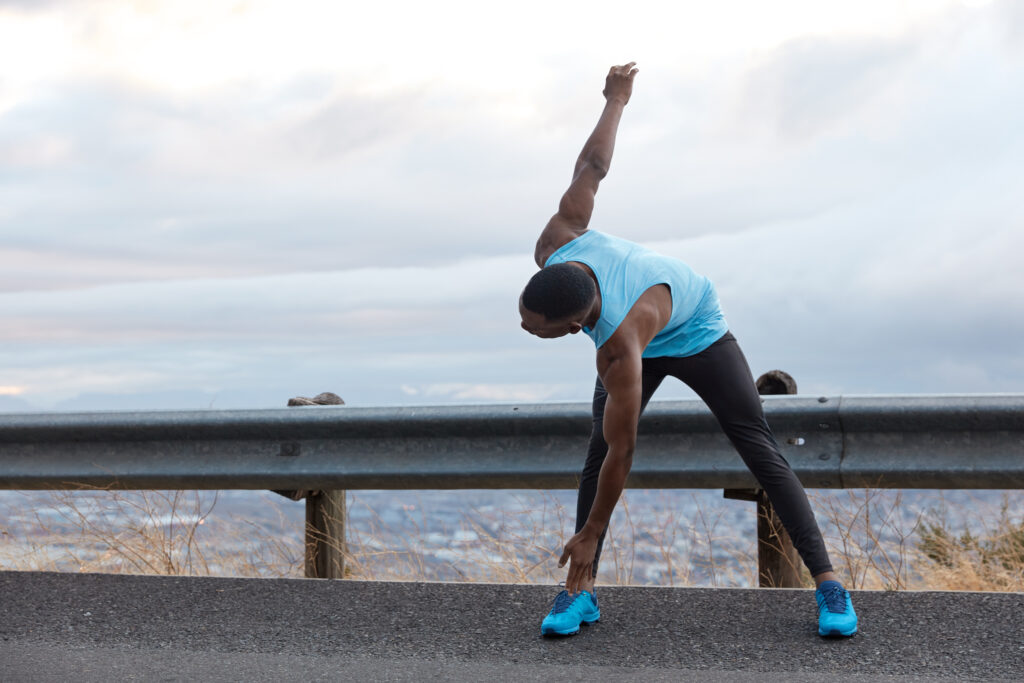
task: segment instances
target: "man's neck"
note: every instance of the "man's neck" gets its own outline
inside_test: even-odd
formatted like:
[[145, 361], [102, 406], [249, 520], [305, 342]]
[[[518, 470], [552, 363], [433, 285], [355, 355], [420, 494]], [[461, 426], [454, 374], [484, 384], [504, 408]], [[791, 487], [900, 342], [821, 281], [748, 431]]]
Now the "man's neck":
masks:
[[593, 329], [600, 318], [601, 308], [601, 297], [598, 291], [593, 305], [582, 324], [589, 329]]
[[593, 329], [600, 317], [602, 302], [602, 297], [599, 284], [597, 279], [591, 268], [585, 264], [577, 261], [567, 261], [567, 263], [584, 270], [594, 283], [596, 293], [594, 302], [591, 308], [580, 323], [586, 328]]

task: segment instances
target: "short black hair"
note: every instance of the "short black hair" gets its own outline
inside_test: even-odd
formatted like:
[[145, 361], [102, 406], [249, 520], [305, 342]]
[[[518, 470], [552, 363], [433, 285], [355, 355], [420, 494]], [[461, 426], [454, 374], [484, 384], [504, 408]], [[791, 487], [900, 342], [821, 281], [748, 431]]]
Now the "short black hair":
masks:
[[596, 287], [591, 277], [581, 268], [565, 263], [560, 263], [543, 268], [530, 279], [522, 293], [522, 302], [526, 309], [543, 315], [550, 320], [560, 320], [584, 311], [591, 304], [596, 293]]

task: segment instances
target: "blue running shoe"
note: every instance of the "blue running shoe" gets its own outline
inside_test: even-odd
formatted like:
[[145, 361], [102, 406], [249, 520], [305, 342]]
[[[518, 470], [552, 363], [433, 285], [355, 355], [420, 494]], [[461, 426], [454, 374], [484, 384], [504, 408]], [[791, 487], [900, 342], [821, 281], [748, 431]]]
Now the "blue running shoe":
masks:
[[578, 633], [582, 623], [592, 623], [600, 620], [600, 612], [595, 595], [587, 591], [581, 591], [573, 596], [566, 590], [562, 590], [556, 597], [551, 611], [543, 620], [541, 629], [542, 635], [572, 635]]
[[841, 584], [835, 581], [825, 581], [816, 589], [816, 598], [818, 607], [819, 631], [820, 636], [851, 636], [857, 632], [858, 619], [852, 604], [849, 592], [844, 589]]

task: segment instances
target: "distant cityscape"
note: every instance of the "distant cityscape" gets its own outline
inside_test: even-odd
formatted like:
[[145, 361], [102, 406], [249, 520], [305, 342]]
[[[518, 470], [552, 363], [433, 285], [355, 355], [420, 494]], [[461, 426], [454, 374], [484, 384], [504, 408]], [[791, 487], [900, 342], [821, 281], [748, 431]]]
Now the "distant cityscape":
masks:
[[[519, 581], [555, 584], [562, 574], [555, 562], [563, 544], [571, 535], [575, 512], [575, 491], [361, 491], [349, 492], [348, 542], [368, 578]], [[265, 556], [272, 550], [279, 555], [261, 571], [251, 560], [249, 570], [256, 575], [300, 575], [304, 505], [266, 491], [188, 492], [178, 510], [144, 512], [135, 492], [88, 492], [0, 491], [0, 568], [81, 570], [75, 563], [105, 550], [95, 537], [83, 547], [79, 530], [83, 517], [112, 530], [141, 525], [181, 525], [200, 520], [199, 542], [217, 545], [217, 553]], [[723, 499], [721, 490], [628, 490], [614, 517], [601, 564], [600, 581], [659, 585], [756, 586], [755, 515], [753, 503]], [[957, 533], [996, 513], [1008, 501], [1020, 511], [1023, 492], [973, 491], [875, 491], [867, 499], [856, 491], [811, 491], [812, 503], [827, 538], [840, 539], [843, 525], [867, 504], [873, 512], [880, 543], [907, 543], [921, 514], [939, 515]], [[238, 566], [218, 566], [215, 561], [205, 570], [212, 574], [235, 574]]]

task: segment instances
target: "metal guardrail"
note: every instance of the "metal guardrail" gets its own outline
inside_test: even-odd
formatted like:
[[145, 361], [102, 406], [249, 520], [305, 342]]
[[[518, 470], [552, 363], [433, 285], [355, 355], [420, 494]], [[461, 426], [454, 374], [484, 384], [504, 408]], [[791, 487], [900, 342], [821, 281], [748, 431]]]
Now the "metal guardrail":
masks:
[[[575, 488], [591, 427], [590, 404], [507, 405], [373, 408], [335, 407], [231, 411], [178, 411], [12, 414], [0, 415], [0, 489], [70, 489], [84, 486], [141, 489], [360, 489]], [[787, 459], [807, 488], [1024, 488], [1024, 394], [1009, 395], [765, 397], [765, 413]], [[638, 447], [628, 485], [635, 488], [751, 488], [757, 485], [702, 401], [652, 402], [640, 423]]]

